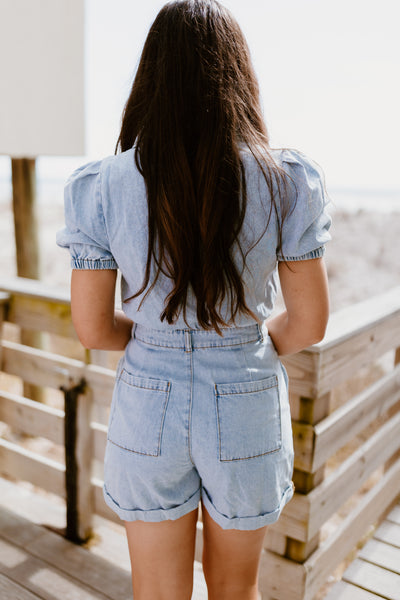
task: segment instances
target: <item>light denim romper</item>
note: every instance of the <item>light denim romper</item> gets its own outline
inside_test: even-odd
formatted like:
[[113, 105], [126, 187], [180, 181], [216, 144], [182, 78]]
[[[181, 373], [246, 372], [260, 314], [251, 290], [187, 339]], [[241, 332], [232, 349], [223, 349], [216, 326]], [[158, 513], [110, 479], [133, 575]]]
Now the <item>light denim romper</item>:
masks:
[[[298, 150], [272, 150], [274, 158], [294, 180], [297, 188], [297, 201], [294, 205], [295, 191], [291, 186], [293, 209], [284, 222], [282, 253], [277, 255], [277, 216], [273, 210], [267, 230], [247, 256], [243, 276], [247, 305], [259, 318], [258, 324], [246, 315], [239, 315], [235, 327], [224, 328], [222, 338], [213, 331], [202, 330], [197, 321], [193, 294], [188, 296], [187, 325], [181, 316], [174, 325], [159, 321], [165, 299], [171, 289], [171, 281], [162, 276], [139, 310], [141, 297], [123, 303], [123, 310], [134, 322], [131, 338], [119, 363], [111, 406], [104, 466], [104, 499], [122, 520], [159, 521], [178, 518], [195, 509], [201, 499], [213, 519], [224, 529], [252, 530], [276, 522], [284, 505], [292, 498], [293, 450], [287, 376], [263, 323], [273, 309], [277, 286], [277, 262], [311, 259], [323, 256], [331, 220], [327, 212], [323, 173], [315, 163]], [[70, 250], [73, 269], [119, 269], [121, 273], [121, 298], [128, 298], [140, 288], [143, 280], [147, 255], [147, 204], [145, 183], [135, 164], [134, 149], [82, 166], [69, 179], [65, 188], [65, 228], [57, 233], [57, 244]], [[264, 179], [252, 155], [243, 148], [241, 156], [245, 167], [248, 198], [247, 211], [240, 238], [244, 247], [261, 236], [270, 213], [270, 195]], [[228, 306], [223, 305], [222, 314], [229, 318]], [[242, 260], [238, 251], [235, 256], [240, 269]]]

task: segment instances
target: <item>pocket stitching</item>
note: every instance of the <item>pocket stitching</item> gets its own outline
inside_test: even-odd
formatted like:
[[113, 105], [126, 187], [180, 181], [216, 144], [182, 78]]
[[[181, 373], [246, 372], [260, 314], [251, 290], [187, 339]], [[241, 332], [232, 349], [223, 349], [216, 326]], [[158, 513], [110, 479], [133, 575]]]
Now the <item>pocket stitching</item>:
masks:
[[[129, 377], [135, 377], [127, 372], [124, 368], [122, 370], [117, 380], [116, 384], [120, 384], [120, 381], [131, 387], [138, 389], [146, 389], [150, 391], [157, 392], [165, 394], [164, 405], [161, 417], [160, 426], [158, 436], [157, 449], [155, 453], [151, 452], [143, 452], [129, 448], [112, 440], [109, 436], [118, 404], [120, 400], [118, 396], [114, 406], [113, 412], [107, 433], [107, 440], [116, 446], [130, 452], [142, 455], [156, 457], [160, 455], [161, 445], [161, 439], [165, 418], [166, 410], [168, 405], [170, 393], [171, 382], [167, 381], [153, 380], [163, 386], [159, 387], [147, 387], [143, 385], [138, 385], [130, 383], [123, 378], [122, 374], [124, 373]], [[144, 380], [147, 378], [138, 378]]]
[[[228, 462], [240, 460], [246, 460], [278, 452], [282, 449], [282, 434], [281, 411], [281, 407], [279, 395], [279, 384], [277, 376], [276, 375], [266, 378], [275, 381], [271, 385], [252, 391], [242, 392], [232, 392], [218, 393], [218, 386], [225, 386], [234, 385], [234, 381], [232, 384], [214, 384], [215, 392], [215, 402], [218, 431], [219, 453], [219, 460], [222, 462]], [[218, 397], [223, 396], [240, 395], [238, 394], [247, 395], [253, 393], [257, 393], [277, 387], [278, 394], [277, 405], [278, 411], [278, 419], [279, 437], [277, 441], [277, 447], [267, 451], [242, 457], [222, 458], [222, 449], [221, 445], [222, 441], [220, 422], [220, 412], [218, 406]], [[241, 382], [239, 383], [256, 384], [257, 380], [255, 381]]]
[[[278, 379], [276, 375], [274, 375], [269, 377], [264, 380], [255, 380], [244, 382], [238, 382], [214, 384], [216, 396], [234, 395], [239, 394], [245, 394], [258, 393], [270, 389], [274, 387], [278, 387]], [[264, 387], [261, 387], [258, 389], [239, 391], [224, 391], [225, 387], [227, 390], [231, 386], [235, 386], [246, 385], [253, 386], [256, 384], [261, 384], [262, 381], [265, 381]], [[270, 384], [266, 383], [271, 380]]]

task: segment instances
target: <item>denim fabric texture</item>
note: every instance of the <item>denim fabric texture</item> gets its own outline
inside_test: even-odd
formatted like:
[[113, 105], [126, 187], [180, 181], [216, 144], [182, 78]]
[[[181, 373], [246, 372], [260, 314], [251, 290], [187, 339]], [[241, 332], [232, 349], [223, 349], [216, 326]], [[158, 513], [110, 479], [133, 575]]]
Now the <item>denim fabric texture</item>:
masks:
[[224, 529], [255, 529], [276, 521], [282, 509], [292, 496], [293, 447], [286, 373], [267, 333], [258, 325], [225, 329], [222, 338], [212, 331], [194, 330], [178, 330], [160, 331], [137, 325], [117, 370], [117, 377], [111, 408], [106, 451], [103, 492], [106, 503], [124, 520], [159, 521], [178, 518], [195, 509], [201, 498], [213, 519]]
[[[83, 166], [73, 173], [65, 186], [65, 228], [57, 233], [57, 244], [70, 250], [73, 269], [121, 269], [121, 296], [123, 300], [132, 296], [142, 285], [146, 265], [148, 241], [147, 230], [147, 200], [144, 180], [136, 168], [133, 148], [123, 153]], [[281, 260], [293, 261], [316, 258], [323, 255], [325, 243], [330, 239], [329, 229], [331, 220], [326, 210], [328, 201], [324, 193], [322, 171], [318, 165], [298, 151], [280, 150], [272, 151], [274, 159], [292, 178], [297, 188], [297, 199], [295, 203], [295, 189], [291, 183], [290, 214], [284, 221], [282, 236], [282, 252], [277, 254], [278, 237], [277, 218], [274, 210], [270, 211], [271, 200], [268, 189], [259, 167], [250, 153], [243, 150], [241, 156], [245, 167], [248, 201], [246, 215], [240, 238], [244, 250], [259, 238], [264, 230], [270, 213], [270, 222], [266, 231], [254, 248], [248, 253], [243, 274], [247, 304], [261, 322], [272, 313], [277, 289], [277, 262]], [[154, 329], [172, 329], [198, 328], [195, 300], [190, 292], [188, 296], [187, 325], [181, 316], [173, 326], [160, 321], [165, 299], [173, 287], [171, 281], [161, 274], [157, 285], [147, 297], [140, 310], [138, 308], [144, 293], [131, 301], [123, 303], [123, 310], [133, 321]], [[254, 323], [249, 315], [240, 315], [234, 325], [241, 327]], [[238, 249], [235, 254], [238, 266], [242, 268], [241, 256]], [[227, 303], [222, 309], [223, 316], [229, 318], [229, 308]]]
[[[142, 520], [152, 522], [178, 518], [195, 509], [201, 499], [213, 519], [224, 529], [252, 530], [275, 522], [292, 495], [293, 449], [287, 375], [263, 323], [272, 311], [276, 295], [278, 262], [312, 259], [323, 255], [331, 221], [327, 212], [322, 170], [302, 153], [292, 150], [273, 150], [274, 159], [292, 178], [297, 190], [297, 202], [293, 186], [290, 211], [283, 224], [281, 253], [277, 252], [279, 211], [272, 210], [268, 188], [253, 155], [243, 149], [242, 158], [245, 169], [248, 201], [240, 238], [244, 250], [260, 239], [247, 256], [243, 276], [247, 304], [259, 318], [259, 324], [244, 314], [238, 317], [234, 327], [223, 328], [223, 335], [201, 329], [197, 321], [195, 300], [189, 291], [186, 324], [181, 316], [174, 325], [159, 321], [165, 299], [171, 289], [171, 282], [162, 275], [138, 311], [143, 296], [124, 302], [142, 286], [147, 256], [147, 203], [145, 183], [135, 164], [132, 150], [84, 165], [72, 174], [65, 187], [65, 228], [57, 233], [57, 244], [70, 250], [73, 269], [120, 269], [122, 309], [134, 322], [131, 338], [119, 363], [111, 406], [104, 466], [104, 500], [124, 521]], [[240, 251], [235, 254], [239, 268], [243, 267]], [[222, 315], [229, 319], [228, 306], [222, 305]], [[270, 214], [269, 228], [263, 233]]]

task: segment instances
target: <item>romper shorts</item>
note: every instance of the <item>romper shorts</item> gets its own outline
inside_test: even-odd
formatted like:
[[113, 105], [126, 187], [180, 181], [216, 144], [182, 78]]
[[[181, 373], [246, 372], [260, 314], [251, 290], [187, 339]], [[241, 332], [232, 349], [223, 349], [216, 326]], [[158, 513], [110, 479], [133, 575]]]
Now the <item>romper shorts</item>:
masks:
[[293, 448], [287, 376], [270, 338], [259, 325], [223, 329], [223, 338], [213, 330], [185, 329], [155, 330], [139, 325], [134, 325], [131, 339], [119, 364], [110, 413], [104, 467], [104, 497], [107, 504], [124, 521], [139, 520], [153, 522], [179, 518], [195, 509], [201, 498], [212, 519], [224, 529], [253, 530], [276, 521], [285, 505], [292, 497]]

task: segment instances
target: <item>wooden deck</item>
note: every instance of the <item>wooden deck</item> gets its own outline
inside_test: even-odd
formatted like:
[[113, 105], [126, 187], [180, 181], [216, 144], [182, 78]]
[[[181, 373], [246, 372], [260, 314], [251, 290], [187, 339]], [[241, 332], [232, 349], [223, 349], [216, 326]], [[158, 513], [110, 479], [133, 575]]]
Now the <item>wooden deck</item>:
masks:
[[[68, 541], [61, 535], [65, 517], [64, 508], [5, 480], [0, 479], [0, 600], [132, 600], [129, 559], [125, 535], [122, 527], [108, 522], [104, 519], [96, 518], [95, 527], [95, 538], [88, 548], [80, 547]], [[206, 600], [207, 596], [206, 586], [200, 564], [196, 562], [194, 574], [194, 589], [192, 600]]]
[[[0, 599], [6, 600], [132, 600], [129, 558], [125, 535], [123, 528], [100, 517], [95, 517], [95, 536], [88, 548], [75, 545], [65, 539], [62, 534], [65, 521], [65, 509], [61, 501], [56, 502], [0, 477]], [[346, 571], [341, 581], [334, 585], [324, 600], [400, 600], [400, 502], [392, 510]], [[200, 563], [195, 562], [193, 600], [207, 600], [207, 591]]]
[[342, 580], [335, 585], [325, 600], [377, 600], [383, 598], [387, 600], [400, 600], [400, 502], [392, 510], [376, 531], [372, 539], [368, 541], [348, 568], [343, 575]]

